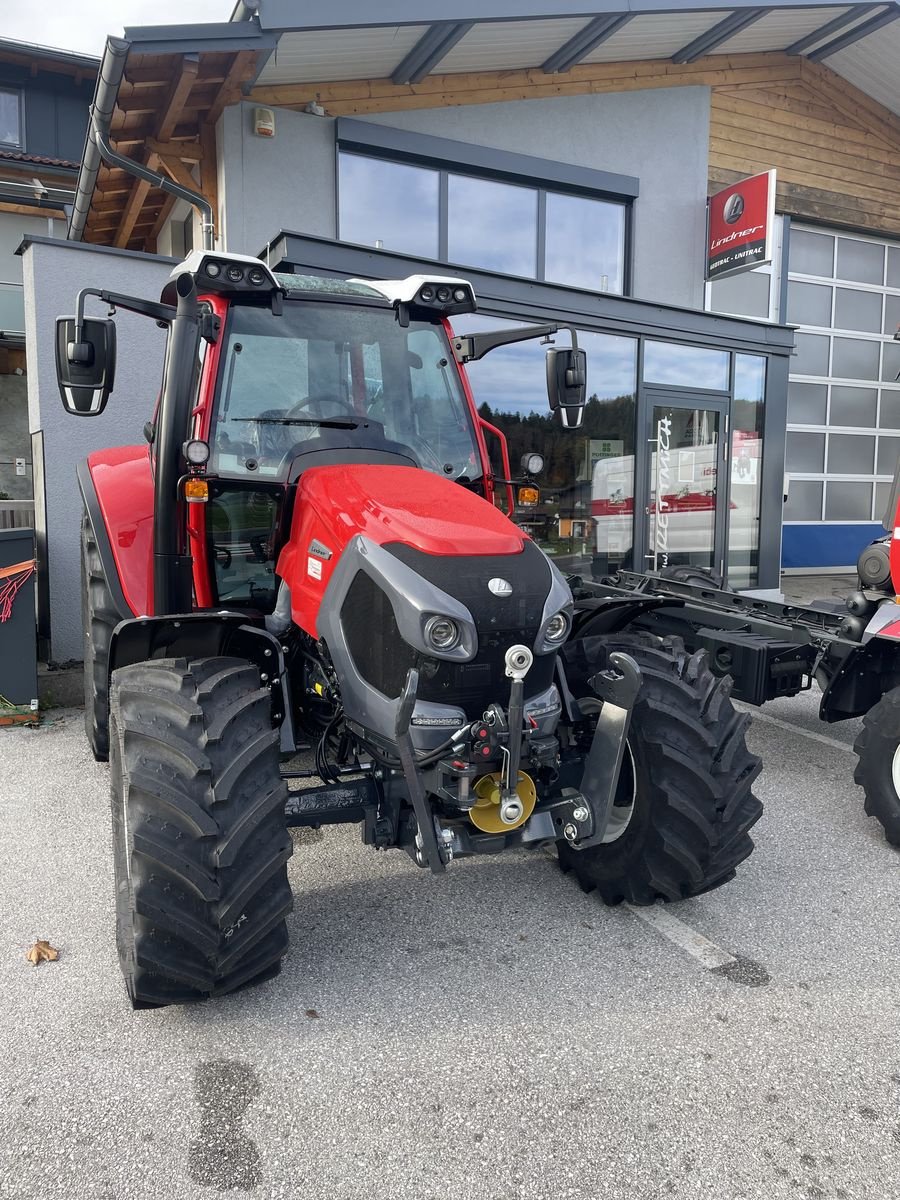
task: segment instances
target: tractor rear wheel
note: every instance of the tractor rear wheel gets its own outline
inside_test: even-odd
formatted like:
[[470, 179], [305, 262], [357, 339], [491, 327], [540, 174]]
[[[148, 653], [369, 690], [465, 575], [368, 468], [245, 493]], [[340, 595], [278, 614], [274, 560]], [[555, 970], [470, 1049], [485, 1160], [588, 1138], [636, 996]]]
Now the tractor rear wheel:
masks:
[[865, 812], [879, 821], [883, 827], [887, 841], [892, 845], [900, 847], [900, 688], [893, 688], [863, 717], [863, 727], [854, 745], [858, 760], [854, 775], [855, 782], [863, 788], [865, 793]]
[[85, 512], [82, 519], [81, 541], [82, 607], [85, 705], [84, 710], [85, 730], [94, 758], [104, 763], [109, 758], [109, 681], [108, 677], [110, 640], [113, 631], [120, 619], [108, 585], [90, 520]]
[[110, 713], [112, 810], [118, 952], [130, 999], [135, 1008], [184, 1003], [227, 993], [278, 973], [288, 940], [285, 917], [293, 905], [285, 867], [293, 846], [285, 821], [286, 786], [279, 773], [278, 732], [272, 729], [270, 693], [261, 686], [257, 668], [238, 658], [152, 660], [120, 668], [113, 673]]
[[574, 872], [584, 891], [597, 890], [606, 904], [652, 905], [657, 899], [677, 900], [702, 893], [727, 882], [754, 847], [748, 832], [761, 815], [762, 805], [750, 789], [762, 766], [759, 758], [748, 751], [744, 740], [750, 717], [735, 712], [730, 700], [730, 680], [716, 678], [709, 670], [705, 651], [689, 655], [680, 639], [643, 633], [620, 633], [572, 641], [563, 652], [568, 685], [576, 697], [590, 695], [589, 679], [606, 665], [610, 651], [629, 653], [641, 669], [643, 682], [634, 707], [616, 800], [604, 843], [580, 852], [562, 841], [557, 844], [562, 870]]

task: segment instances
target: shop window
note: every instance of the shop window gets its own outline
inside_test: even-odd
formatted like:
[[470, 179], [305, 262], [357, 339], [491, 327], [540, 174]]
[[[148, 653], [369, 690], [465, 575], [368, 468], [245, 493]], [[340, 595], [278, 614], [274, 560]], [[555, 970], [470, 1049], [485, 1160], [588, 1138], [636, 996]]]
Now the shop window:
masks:
[[[598, 576], [632, 564], [634, 499], [635, 401], [637, 342], [631, 338], [579, 331], [579, 344], [586, 349], [588, 362], [587, 401], [582, 428], [578, 431], [565, 430], [549, 413], [544, 370], [545, 348], [533, 341], [498, 348], [482, 361], [468, 364], [467, 372], [481, 416], [502, 431], [507, 439], [513, 473], [517, 475], [522, 455], [533, 450], [545, 456], [544, 471], [534, 480], [541, 492], [537, 507], [516, 512], [515, 517], [563, 570]], [[479, 316], [455, 317], [452, 327], [459, 333], [510, 326], [517, 322]], [[487, 436], [495, 471], [501, 472], [496, 438]]]
[[854, 330], [870, 333], [880, 333], [882, 326], [882, 294], [854, 289], [836, 288], [834, 327], [840, 329]]
[[452, 262], [508, 274], [535, 277], [537, 272], [537, 190], [494, 181], [451, 174], [448, 181], [448, 259]]
[[834, 257], [834, 238], [828, 235], [802, 230], [791, 229], [789, 246], [789, 268], [791, 272], [808, 275], [832, 277]]
[[825, 446], [825, 433], [813, 433], [789, 431], [786, 436], [786, 470], [805, 473], [821, 473], [824, 468]]
[[644, 369], [643, 374], [645, 382], [696, 389], [727, 391], [729, 386], [729, 356], [727, 352], [700, 347], [665, 342], [646, 340], [644, 350]]
[[864, 388], [834, 385], [831, 389], [830, 423], [837, 426], [874, 427], [876, 423], [877, 399], [877, 390], [873, 388]]
[[827, 472], [837, 474], [871, 475], [873, 471], [875, 444], [875, 437], [850, 434], [837, 434], [833, 433], [829, 436]]
[[821, 376], [828, 376], [829, 342], [829, 337], [802, 333], [796, 333], [795, 338], [795, 354], [791, 362], [792, 373], [800, 375]]
[[546, 198], [545, 279], [587, 289], [621, 294], [624, 290], [625, 232], [625, 209], [623, 205], [548, 191]]
[[888, 287], [900, 289], [900, 247], [889, 247], [887, 259], [887, 275], [886, 282]]
[[788, 421], [793, 424], [824, 425], [826, 421], [827, 399], [827, 388], [825, 384], [805, 383], [790, 381], [788, 393]]
[[435, 170], [341, 152], [339, 163], [340, 236], [342, 240], [434, 259], [439, 256], [439, 173]]
[[788, 499], [784, 507], [784, 521], [798, 521], [817, 522], [821, 520], [822, 510], [823, 485], [822, 481], [813, 481], [790, 479], [788, 491]]
[[885, 248], [882, 244], [849, 238], [838, 237], [836, 276], [841, 279], [864, 283], [883, 284]]
[[838, 337], [834, 338], [832, 365], [832, 375], [837, 378], [864, 380], [877, 380], [879, 373], [880, 344], [876, 341], [867, 341]]
[[787, 319], [789, 323], [807, 326], [831, 327], [831, 305], [832, 289], [826, 286], [792, 281], [788, 289], [788, 312]]
[[6, 90], [0, 90], [0, 144], [6, 146], [19, 147], [23, 146], [22, 111], [22, 97], [18, 91]]
[[873, 485], [869, 483], [838, 481], [829, 481], [826, 488], [825, 503], [825, 520], [840, 521], [867, 521], [871, 519]]

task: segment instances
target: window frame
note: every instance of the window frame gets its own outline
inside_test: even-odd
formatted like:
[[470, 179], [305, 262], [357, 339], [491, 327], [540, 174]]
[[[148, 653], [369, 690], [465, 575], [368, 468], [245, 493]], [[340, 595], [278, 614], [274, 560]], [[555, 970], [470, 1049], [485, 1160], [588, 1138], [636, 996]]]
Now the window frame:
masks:
[[18, 140], [14, 142], [9, 142], [0, 138], [0, 147], [21, 151], [25, 151], [25, 128], [24, 93], [22, 89], [6, 85], [0, 85], [0, 94], [10, 95], [15, 98], [17, 109]]
[[[540, 158], [372, 124], [350, 118], [337, 118], [335, 136], [335, 231], [341, 241], [341, 208], [340, 163], [342, 153], [439, 172], [438, 201], [438, 260], [449, 264], [449, 177], [456, 175], [529, 188], [537, 194], [536, 236], [537, 244], [535, 275], [509, 277], [602, 294], [632, 296], [634, 249], [633, 205], [639, 194], [640, 179], [633, 177]], [[589, 288], [546, 278], [547, 200], [549, 192], [613, 204], [623, 209], [624, 225], [621, 292], [600, 292], [599, 288]], [[466, 269], [482, 269], [469, 264], [457, 264]]]

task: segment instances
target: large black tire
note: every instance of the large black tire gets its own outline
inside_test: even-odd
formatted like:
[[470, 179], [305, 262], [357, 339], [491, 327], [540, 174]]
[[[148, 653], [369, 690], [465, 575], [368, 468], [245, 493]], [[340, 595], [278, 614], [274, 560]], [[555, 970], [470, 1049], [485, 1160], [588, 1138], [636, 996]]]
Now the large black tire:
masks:
[[[865, 791], [865, 812], [880, 821], [889, 844], [900, 847], [900, 796], [897, 791], [900, 780], [900, 688], [893, 688], [863, 717], [863, 728], [856, 740], [854, 747], [858, 760], [853, 779]], [[898, 763], [895, 783], [895, 757]]]
[[109, 755], [109, 649], [112, 632], [121, 619], [114, 602], [106, 578], [89, 518], [84, 513], [81, 529], [82, 621], [83, 626], [84, 686], [84, 712], [85, 730], [94, 758], [98, 761], [107, 762]]
[[754, 847], [748, 832], [761, 815], [762, 805], [750, 789], [762, 766], [759, 758], [748, 751], [744, 740], [750, 717], [735, 712], [730, 700], [731, 680], [713, 677], [704, 651], [689, 655], [680, 639], [644, 633], [619, 633], [571, 642], [563, 652], [568, 683], [575, 696], [591, 695], [587, 680], [606, 664], [610, 651], [629, 653], [641, 669], [643, 682], [634, 708], [610, 832], [616, 839], [580, 852], [559, 841], [560, 866], [575, 873], [584, 891], [597, 890], [606, 904], [650, 905], [658, 899], [673, 901], [703, 893], [728, 881]]
[[135, 1008], [188, 1002], [221, 995], [277, 974], [288, 943], [285, 917], [293, 905], [285, 867], [293, 846], [285, 821], [286, 786], [279, 773], [278, 736], [271, 723], [271, 701], [255, 667], [238, 658], [153, 660], [118, 669], [113, 674], [110, 717], [112, 806], [118, 952], [129, 995]]

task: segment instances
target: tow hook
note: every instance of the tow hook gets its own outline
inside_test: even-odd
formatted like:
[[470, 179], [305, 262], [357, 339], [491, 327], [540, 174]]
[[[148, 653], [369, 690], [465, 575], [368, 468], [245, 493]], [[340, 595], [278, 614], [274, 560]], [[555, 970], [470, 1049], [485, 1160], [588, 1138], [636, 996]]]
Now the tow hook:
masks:
[[574, 849], [585, 849], [603, 842], [618, 784], [632, 712], [642, 681], [641, 672], [634, 659], [622, 652], [612, 652], [609, 659], [610, 666], [594, 675], [589, 682], [594, 695], [577, 701], [583, 717], [597, 712], [597, 722], [591, 746], [585, 762], [580, 788], [580, 797], [563, 829], [564, 836]]

